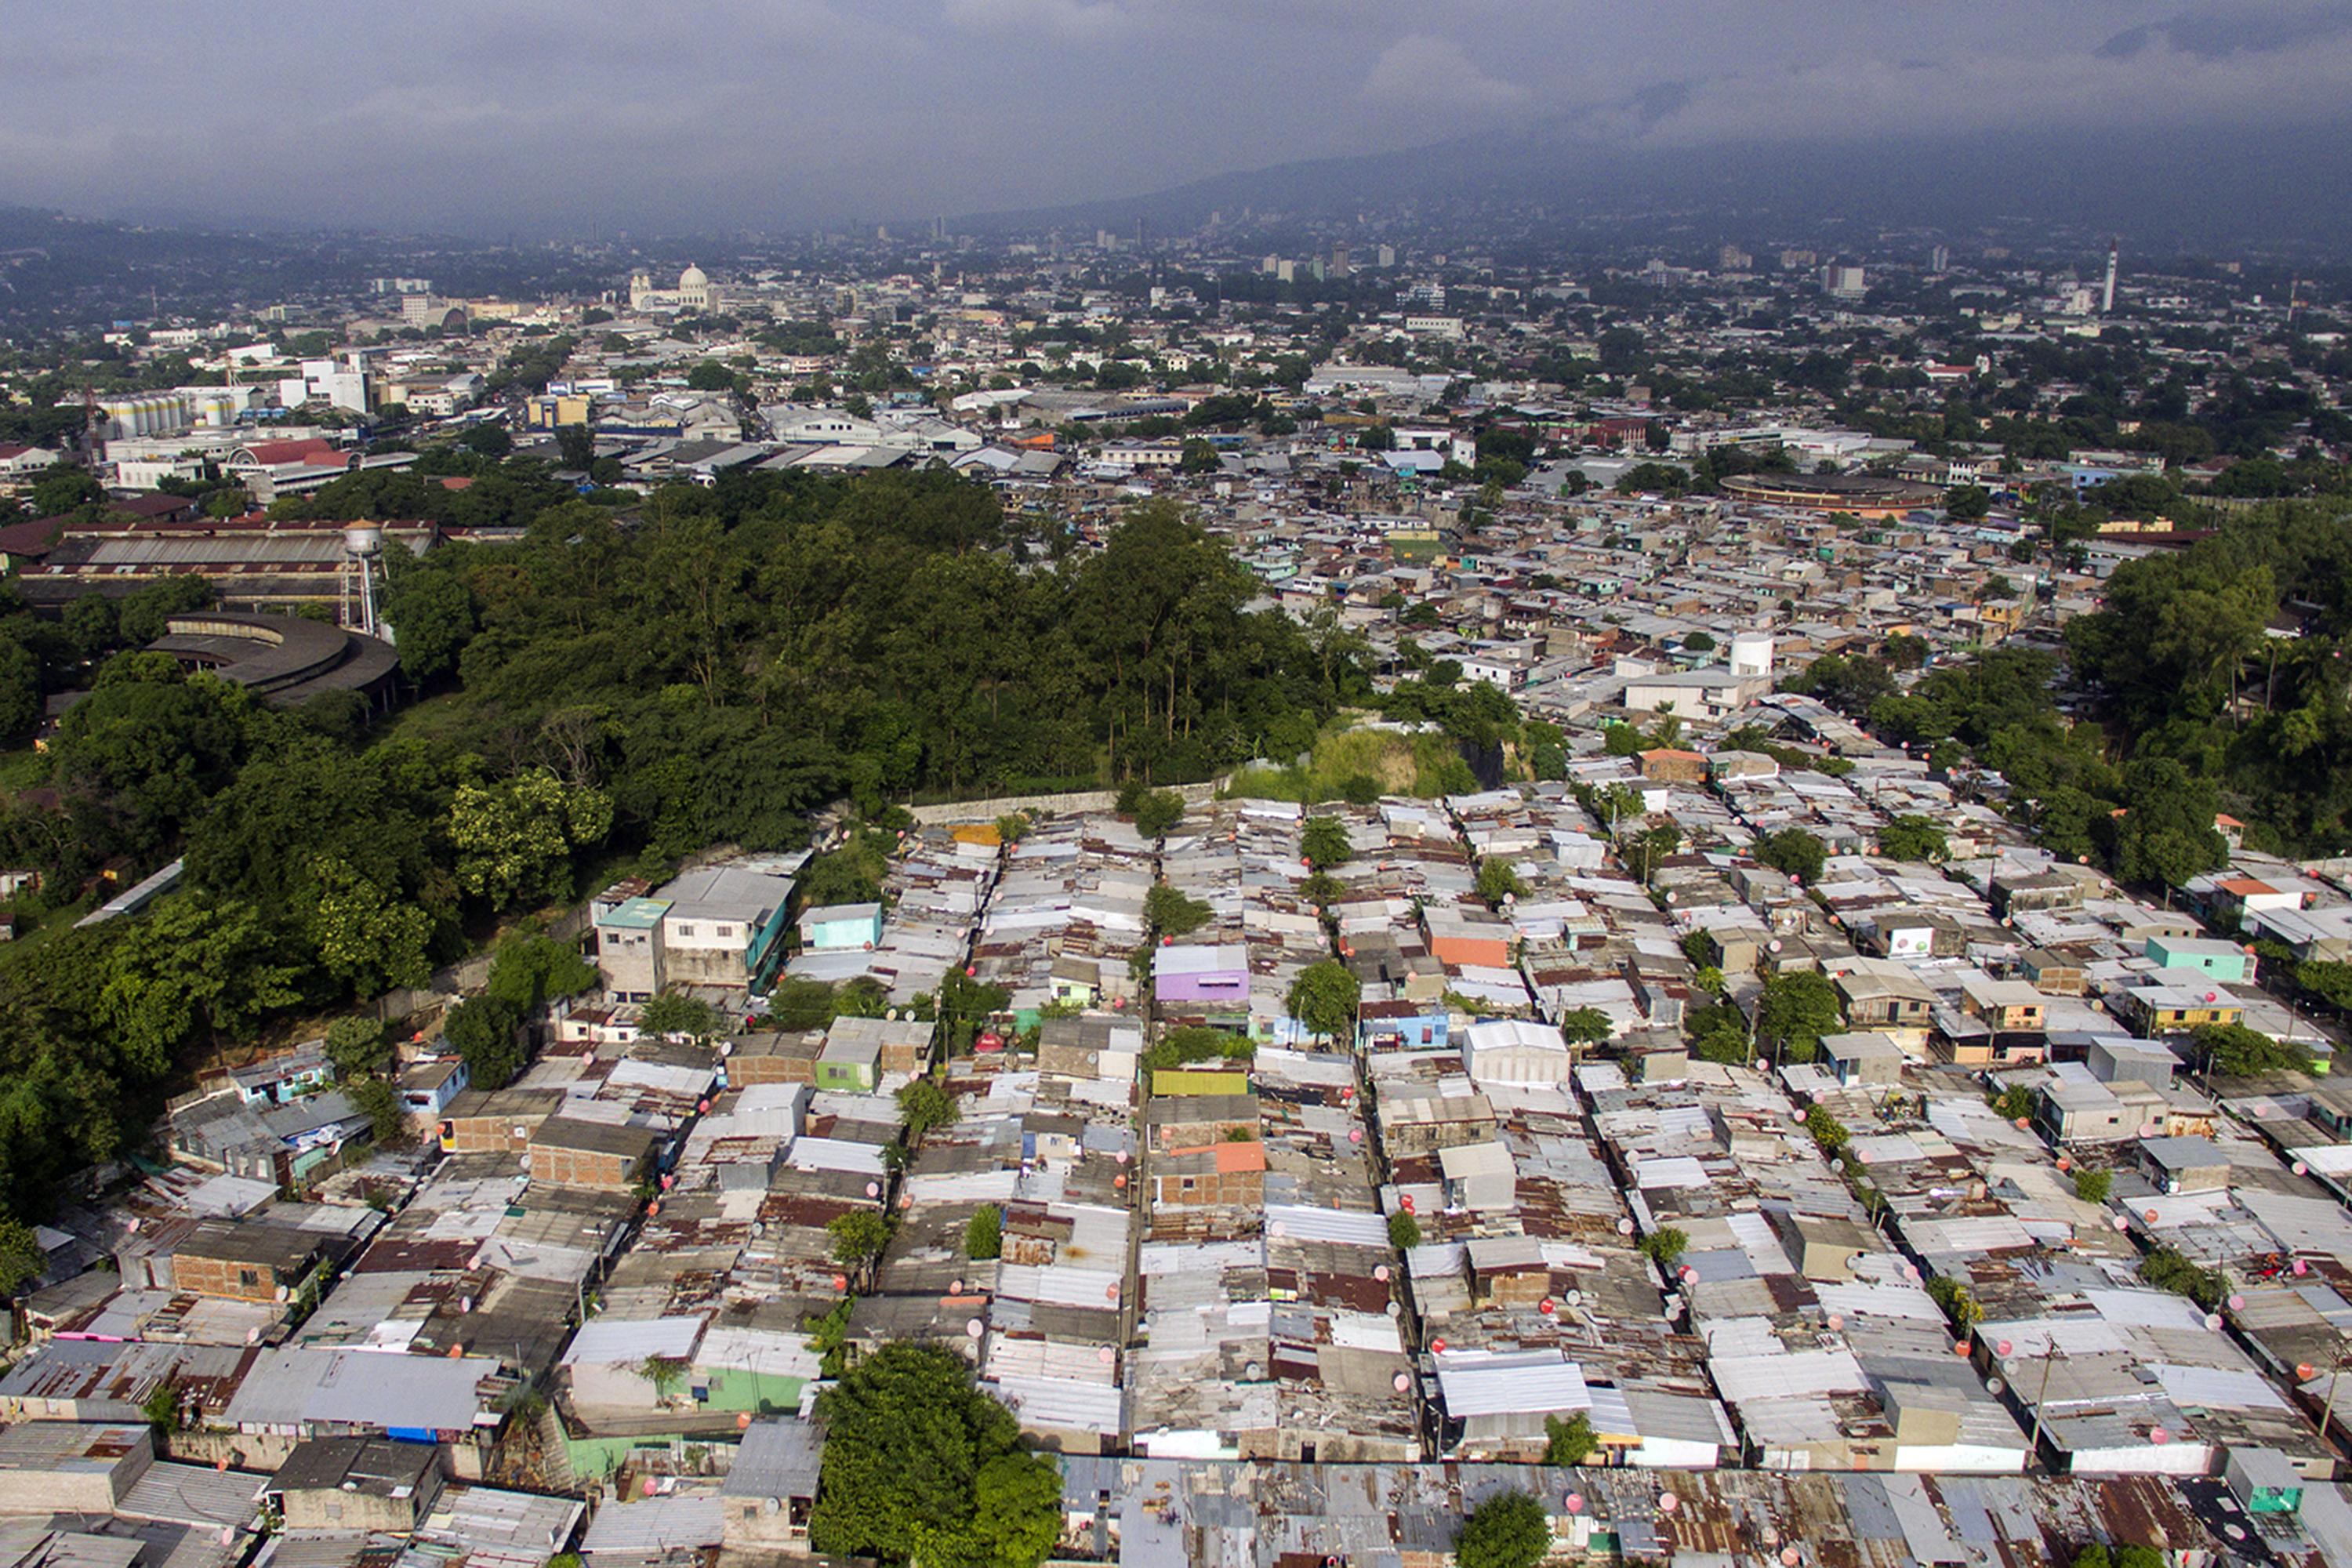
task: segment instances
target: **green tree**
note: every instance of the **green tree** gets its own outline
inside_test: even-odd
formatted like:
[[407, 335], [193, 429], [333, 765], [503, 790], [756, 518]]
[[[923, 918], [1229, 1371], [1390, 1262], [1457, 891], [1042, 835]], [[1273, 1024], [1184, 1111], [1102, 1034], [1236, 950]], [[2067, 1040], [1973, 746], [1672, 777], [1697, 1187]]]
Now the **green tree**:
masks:
[[1671, 1271], [1688, 1246], [1687, 1234], [1674, 1226], [1661, 1226], [1644, 1237], [1638, 1248], [1664, 1270]]
[[1181, 822], [1185, 808], [1182, 797], [1174, 791], [1164, 790], [1145, 794], [1137, 804], [1134, 812], [1134, 821], [1139, 834], [1147, 838], [1159, 838], [1175, 827]]
[[248, 905], [183, 893], [165, 898], [132, 923], [112, 953], [99, 1007], [131, 1055], [151, 1073], [161, 1074], [188, 1047], [219, 1045], [250, 1032], [267, 1014], [299, 1002], [299, 965], [288, 961], [283, 942]]
[[1412, 1213], [1401, 1209], [1391, 1214], [1388, 1221], [1388, 1233], [1391, 1246], [1399, 1251], [1409, 1251], [1420, 1246], [1423, 1238], [1423, 1234], [1416, 1217]]
[[1944, 508], [1948, 516], [1956, 521], [1972, 521], [1983, 519], [1991, 510], [1991, 493], [1982, 487], [1971, 484], [1955, 487], [1947, 491], [1944, 500]]
[[1060, 1538], [1064, 1519], [1062, 1475], [1055, 1460], [1042, 1454], [1009, 1453], [990, 1459], [980, 1468], [974, 1481], [975, 1506], [971, 1522], [960, 1528], [923, 1527], [919, 1532], [918, 1561], [948, 1568], [1033, 1568], [1051, 1554]]
[[723, 1031], [724, 1020], [712, 1004], [680, 991], [670, 990], [652, 997], [640, 1005], [636, 1027], [641, 1035], [656, 1037], [686, 1037], [699, 1040], [710, 1039]]
[[900, 1088], [896, 1096], [904, 1126], [909, 1138], [919, 1144], [934, 1129], [953, 1125], [961, 1117], [955, 1097], [937, 1080], [927, 1077], [915, 1079]]
[[1807, 970], [1773, 975], [1765, 984], [1756, 1016], [1757, 1040], [1775, 1047], [1777, 1060], [1802, 1063], [1813, 1059], [1822, 1036], [1836, 1032], [1843, 1025], [1843, 1008], [1833, 984], [1822, 975]]
[[1475, 892], [1493, 910], [1500, 910], [1507, 900], [1514, 900], [1524, 893], [1524, 886], [1509, 861], [1489, 857], [1481, 861], [1475, 878]]
[[586, 471], [595, 459], [593, 433], [583, 424], [560, 426], [555, 432], [560, 464], [566, 469]]
[[575, 946], [541, 932], [510, 939], [498, 948], [486, 984], [486, 992], [529, 1014], [551, 1002], [582, 994], [598, 985], [598, 971]]
[[1684, 836], [1680, 827], [1671, 823], [1659, 823], [1644, 828], [1633, 837], [1632, 844], [1633, 858], [1639, 864], [1645, 884], [1653, 879], [1659, 862], [1680, 852]]
[[827, 1223], [826, 1231], [831, 1239], [833, 1259], [856, 1277], [864, 1275], [878, 1259], [889, 1242], [892, 1228], [889, 1220], [877, 1210], [860, 1209], [838, 1215]]
[[1899, 816], [1881, 829], [1878, 837], [1879, 854], [1892, 859], [1908, 862], [1940, 863], [1949, 858], [1948, 839], [1943, 826], [1932, 818], [1916, 814]]
[[979, 1477], [1002, 1458], [1042, 1464], [1020, 1450], [1018, 1424], [1005, 1407], [978, 1392], [961, 1359], [941, 1349], [902, 1342], [885, 1345], [819, 1396], [817, 1415], [827, 1434], [810, 1539], [815, 1551], [835, 1555], [865, 1555], [893, 1561], [989, 1562], [988, 1553], [1013, 1545], [1017, 1551], [999, 1561], [1031, 1568], [1049, 1551], [1062, 1516], [1057, 1486], [1052, 1497], [1001, 1470], [988, 1488], [988, 1506], [1005, 1517], [991, 1521], [987, 1542], [972, 1535], [983, 1503]]
[[47, 1270], [48, 1260], [32, 1227], [15, 1217], [0, 1216], [0, 1297], [13, 1298]]
[[2191, 1031], [2197, 1055], [2210, 1073], [2230, 1077], [2242, 1077], [2279, 1071], [2308, 1072], [2312, 1065], [2312, 1052], [2300, 1041], [2276, 1039], [2239, 1024], [2210, 1024], [2200, 1026]]
[[1220, 467], [1220, 458], [1214, 447], [1204, 438], [1193, 437], [1183, 442], [1179, 463], [1180, 471], [1190, 476], [1216, 472]]
[[2144, 1279], [2155, 1288], [2185, 1297], [2209, 1312], [2217, 1310], [2229, 1291], [2228, 1280], [2220, 1271], [2196, 1264], [2179, 1250], [2166, 1244], [2154, 1247], [2141, 1261], [2140, 1271]]
[[465, 1001], [450, 1010], [444, 1021], [444, 1034], [467, 1064], [471, 1086], [488, 1092], [504, 1087], [521, 1072], [529, 1055], [519, 1035], [523, 1020], [520, 1010], [503, 999], [482, 994]]
[[430, 951], [436, 922], [425, 910], [403, 899], [396, 884], [389, 888], [338, 855], [323, 854], [312, 858], [310, 875], [315, 900], [302, 923], [327, 973], [364, 998], [394, 987], [423, 985], [431, 973]]
[[1335, 960], [1323, 960], [1305, 966], [1295, 978], [1285, 999], [1287, 1013], [1320, 1038], [1334, 1039], [1352, 1034], [1360, 1001], [1360, 983], [1352, 972]]
[[1561, 1016], [1559, 1025], [1561, 1034], [1570, 1046], [1602, 1044], [1614, 1037], [1613, 1024], [1606, 1013], [1596, 1007], [1585, 1006], [1570, 1010]]
[[402, 673], [414, 681], [425, 682], [455, 669], [458, 657], [478, 630], [478, 610], [473, 595], [457, 571], [427, 563], [394, 570], [383, 598], [383, 616], [395, 633]]
[[1549, 1466], [1569, 1467], [1580, 1466], [1600, 1446], [1588, 1415], [1580, 1410], [1564, 1420], [1557, 1415], [1546, 1415], [1547, 1449], [1544, 1462]]
[[1466, 1515], [1454, 1542], [1454, 1560], [1459, 1568], [1535, 1568], [1549, 1552], [1551, 1544], [1550, 1522], [1540, 1502], [1528, 1492], [1514, 1489], [1492, 1494]]
[[1816, 1104], [1808, 1109], [1805, 1120], [1807, 1131], [1819, 1150], [1824, 1156], [1834, 1160], [1851, 1140], [1851, 1132], [1825, 1105]]
[[1351, 860], [1352, 851], [1345, 824], [1336, 817], [1316, 816], [1308, 818], [1302, 834], [1302, 855], [1314, 869], [1328, 871]]
[[389, 1148], [400, 1145], [406, 1140], [406, 1119], [394, 1088], [386, 1079], [370, 1076], [350, 1080], [345, 1089], [353, 1107], [369, 1119], [372, 1136], [378, 1145]]
[[1955, 1329], [1964, 1335], [1983, 1320], [1983, 1310], [1966, 1284], [1950, 1277], [1939, 1276], [1928, 1280], [1927, 1291], [1943, 1310]]
[[2112, 1190], [2113, 1173], [2107, 1170], [2083, 1168], [2074, 1173], [2074, 1189], [2078, 1200], [2095, 1205], [2102, 1205], [2106, 1202]]
[[448, 825], [449, 838], [457, 852], [456, 875], [460, 885], [500, 910], [520, 902], [557, 899], [569, 893], [571, 857], [575, 849], [601, 843], [612, 826], [613, 804], [604, 793], [584, 785], [568, 785], [544, 768], [491, 784], [462, 784], [456, 790]]
[[982, 1204], [977, 1207], [967, 1223], [963, 1244], [966, 1256], [976, 1262], [999, 1258], [1002, 1251], [1002, 1212], [994, 1204]]
[[59, 462], [42, 471], [26, 497], [31, 514], [36, 518], [47, 518], [77, 510], [84, 507], [103, 506], [108, 499], [102, 484], [85, 468]]
[[394, 1055], [384, 1023], [373, 1017], [355, 1016], [335, 1018], [325, 1030], [324, 1049], [339, 1076], [346, 1079], [383, 1073], [389, 1068]]
[[503, 458], [513, 450], [512, 434], [499, 422], [483, 422], [470, 426], [457, 437], [457, 444], [484, 458]]
[[1145, 916], [1153, 931], [1163, 936], [1181, 936], [1189, 934], [1208, 923], [1213, 913], [1208, 905], [1192, 898], [1168, 883], [1155, 883], [1146, 891]]
[[1760, 863], [1809, 883], [1818, 881], [1826, 862], [1826, 849], [1821, 839], [1805, 829], [1790, 827], [1763, 836], [1758, 843], [1755, 853]]
[[2305, 991], [2340, 1010], [2352, 1009], [2352, 963], [2331, 961], [2311, 961], [2293, 964], [2291, 950], [2286, 955], [2295, 984]]

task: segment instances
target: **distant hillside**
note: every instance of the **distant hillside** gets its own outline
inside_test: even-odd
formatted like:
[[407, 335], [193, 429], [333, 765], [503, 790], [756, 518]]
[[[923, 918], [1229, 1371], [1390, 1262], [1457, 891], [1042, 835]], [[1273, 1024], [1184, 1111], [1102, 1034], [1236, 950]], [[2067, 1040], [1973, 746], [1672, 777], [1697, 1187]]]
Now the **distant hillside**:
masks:
[[1052, 226], [1130, 228], [1137, 218], [1171, 233], [1194, 230], [1215, 210], [1339, 216], [1408, 204], [1431, 213], [1502, 203], [1544, 202], [1563, 226], [1582, 218], [1662, 218], [1685, 236], [1753, 238], [1851, 222], [1861, 235], [1888, 228], [1933, 227], [1961, 234], [1999, 221], [2118, 233], [2144, 250], [2336, 247], [2352, 237], [2352, 126], [2338, 124], [2281, 132], [2238, 129], [2053, 132], [2037, 130], [1960, 139], [1729, 144], [1692, 149], [1605, 145], [1582, 141], [1556, 124], [1522, 133], [1457, 140], [1399, 153], [1306, 162], [1219, 176], [1136, 197], [973, 216], [958, 226], [982, 233]]

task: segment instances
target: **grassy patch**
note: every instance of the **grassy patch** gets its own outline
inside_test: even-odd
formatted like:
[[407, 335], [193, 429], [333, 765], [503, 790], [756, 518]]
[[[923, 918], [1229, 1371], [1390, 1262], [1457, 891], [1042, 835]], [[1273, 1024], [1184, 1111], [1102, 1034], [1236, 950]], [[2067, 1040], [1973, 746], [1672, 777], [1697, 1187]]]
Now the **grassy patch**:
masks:
[[1407, 795], [1425, 798], [1475, 790], [1475, 780], [1450, 738], [1436, 732], [1407, 734], [1387, 730], [1334, 725], [1319, 737], [1305, 764], [1280, 768], [1250, 768], [1238, 773], [1227, 792], [1230, 796], [1287, 800], [1306, 804], [1341, 799], [1368, 799], [1381, 795]]

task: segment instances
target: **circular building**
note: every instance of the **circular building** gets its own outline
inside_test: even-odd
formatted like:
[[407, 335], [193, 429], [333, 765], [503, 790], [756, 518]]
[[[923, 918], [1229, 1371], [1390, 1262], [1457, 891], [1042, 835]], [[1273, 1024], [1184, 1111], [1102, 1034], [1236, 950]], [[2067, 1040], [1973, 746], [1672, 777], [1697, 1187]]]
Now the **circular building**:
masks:
[[1930, 485], [1867, 474], [1811, 475], [1760, 472], [1733, 476], [1720, 481], [1725, 494], [1749, 504], [1778, 506], [1827, 514], [1842, 512], [1866, 519], [1885, 519], [1941, 503], [1943, 492]]
[[149, 645], [150, 650], [169, 653], [191, 669], [204, 669], [252, 689], [274, 706], [292, 706], [326, 691], [358, 691], [375, 710], [390, 708], [394, 696], [398, 655], [383, 640], [302, 616], [247, 615], [204, 609], [169, 616], [164, 636]]

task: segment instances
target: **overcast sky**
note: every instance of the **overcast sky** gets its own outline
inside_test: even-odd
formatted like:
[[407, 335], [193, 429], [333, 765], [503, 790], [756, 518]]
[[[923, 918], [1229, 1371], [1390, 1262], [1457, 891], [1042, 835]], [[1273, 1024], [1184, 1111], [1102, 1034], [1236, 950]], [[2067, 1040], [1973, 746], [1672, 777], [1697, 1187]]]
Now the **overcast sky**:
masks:
[[10, 63], [0, 101], [0, 199], [97, 215], [367, 225], [490, 234], [724, 226], [761, 228], [992, 210], [1140, 193], [1206, 175], [1312, 157], [1405, 147], [1469, 132], [1562, 120], [1581, 135], [1665, 144], [1960, 131], [2053, 122], [2288, 124], [2339, 116], [2352, 100], [2352, 0], [327, 0], [326, 5], [0, 0]]

